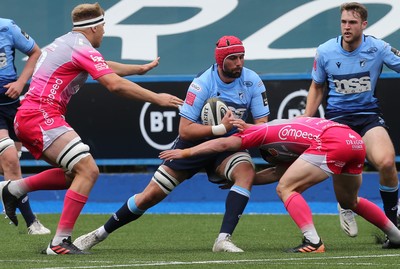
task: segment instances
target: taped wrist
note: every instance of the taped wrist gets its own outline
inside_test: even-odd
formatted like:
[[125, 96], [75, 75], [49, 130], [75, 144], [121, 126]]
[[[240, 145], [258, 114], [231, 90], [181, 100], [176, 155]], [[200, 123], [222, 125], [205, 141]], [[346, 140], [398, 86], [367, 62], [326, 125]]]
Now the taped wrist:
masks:
[[225, 124], [220, 124], [218, 125], [210, 127], [212, 128], [212, 133], [214, 136], [218, 136], [223, 135], [227, 133], [227, 131], [224, 125]]

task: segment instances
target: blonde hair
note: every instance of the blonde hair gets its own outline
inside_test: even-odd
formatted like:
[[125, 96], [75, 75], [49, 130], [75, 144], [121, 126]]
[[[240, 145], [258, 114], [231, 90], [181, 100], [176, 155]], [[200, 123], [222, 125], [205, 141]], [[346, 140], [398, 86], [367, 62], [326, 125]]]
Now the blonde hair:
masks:
[[96, 2], [97, 3], [91, 4], [87, 3], [81, 4], [77, 6], [72, 10], [71, 15], [72, 22], [77, 22], [95, 18], [105, 14], [103, 8], [101, 8], [100, 4]]

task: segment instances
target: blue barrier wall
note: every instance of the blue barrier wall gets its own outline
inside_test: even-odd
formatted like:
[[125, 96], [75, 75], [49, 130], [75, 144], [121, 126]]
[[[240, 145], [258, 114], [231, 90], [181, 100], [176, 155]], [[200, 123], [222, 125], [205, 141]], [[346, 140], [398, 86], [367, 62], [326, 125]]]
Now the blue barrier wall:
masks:
[[[149, 213], [212, 213], [218, 214], [224, 212], [224, 202], [228, 191], [219, 189], [217, 185], [208, 182], [205, 174], [201, 173], [183, 183], [178, 187], [161, 203], [149, 210]], [[121, 204], [134, 194], [142, 191], [150, 179], [153, 174], [147, 173], [140, 173], [138, 174], [101, 174], [93, 190], [85, 207], [83, 213], [101, 213], [108, 214], [113, 212], [119, 208]], [[286, 212], [275, 191], [276, 184], [254, 186], [251, 194], [251, 198], [245, 212], [249, 214], [285, 214]], [[304, 196], [309, 203], [314, 213], [332, 214], [336, 213], [336, 202], [332, 186], [332, 181], [329, 179], [305, 191]], [[30, 193], [31, 204], [35, 212], [40, 213], [60, 213], [64, 197], [65, 191], [39, 191]], [[378, 190], [379, 186], [379, 182], [377, 173], [368, 172], [364, 174], [363, 184], [360, 190], [360, 195], [376, 203], [381, 206], [381, 198]]]

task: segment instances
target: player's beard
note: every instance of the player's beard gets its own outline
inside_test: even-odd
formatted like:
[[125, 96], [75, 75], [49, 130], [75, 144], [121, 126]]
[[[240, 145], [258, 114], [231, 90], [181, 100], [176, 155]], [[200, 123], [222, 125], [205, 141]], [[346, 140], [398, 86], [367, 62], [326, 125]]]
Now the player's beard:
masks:
[[241, 76], [242, 68], [238, 69], [236, 68], [232, 70], [222, 70], [224, 76], [230, 78], [239, 78]]

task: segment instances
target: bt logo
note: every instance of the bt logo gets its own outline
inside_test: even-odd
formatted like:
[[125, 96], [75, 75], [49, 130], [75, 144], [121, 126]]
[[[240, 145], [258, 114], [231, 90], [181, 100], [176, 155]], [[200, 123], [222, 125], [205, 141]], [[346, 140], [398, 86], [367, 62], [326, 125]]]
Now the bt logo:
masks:
[[156, 108], [159, 110], [153, 110], [150, 103], [145, 103], [141, 110], [140, 117], [140, 130], [143, 137], [149, 145], [158, 150], [163, 150], [170, 149], [178, 133], [174, 126], [178, 126], [179, 122], [179, 116], [177, 111], [172, 111], [168, 110], [164, 111], [160, 111], [158, 107]]

